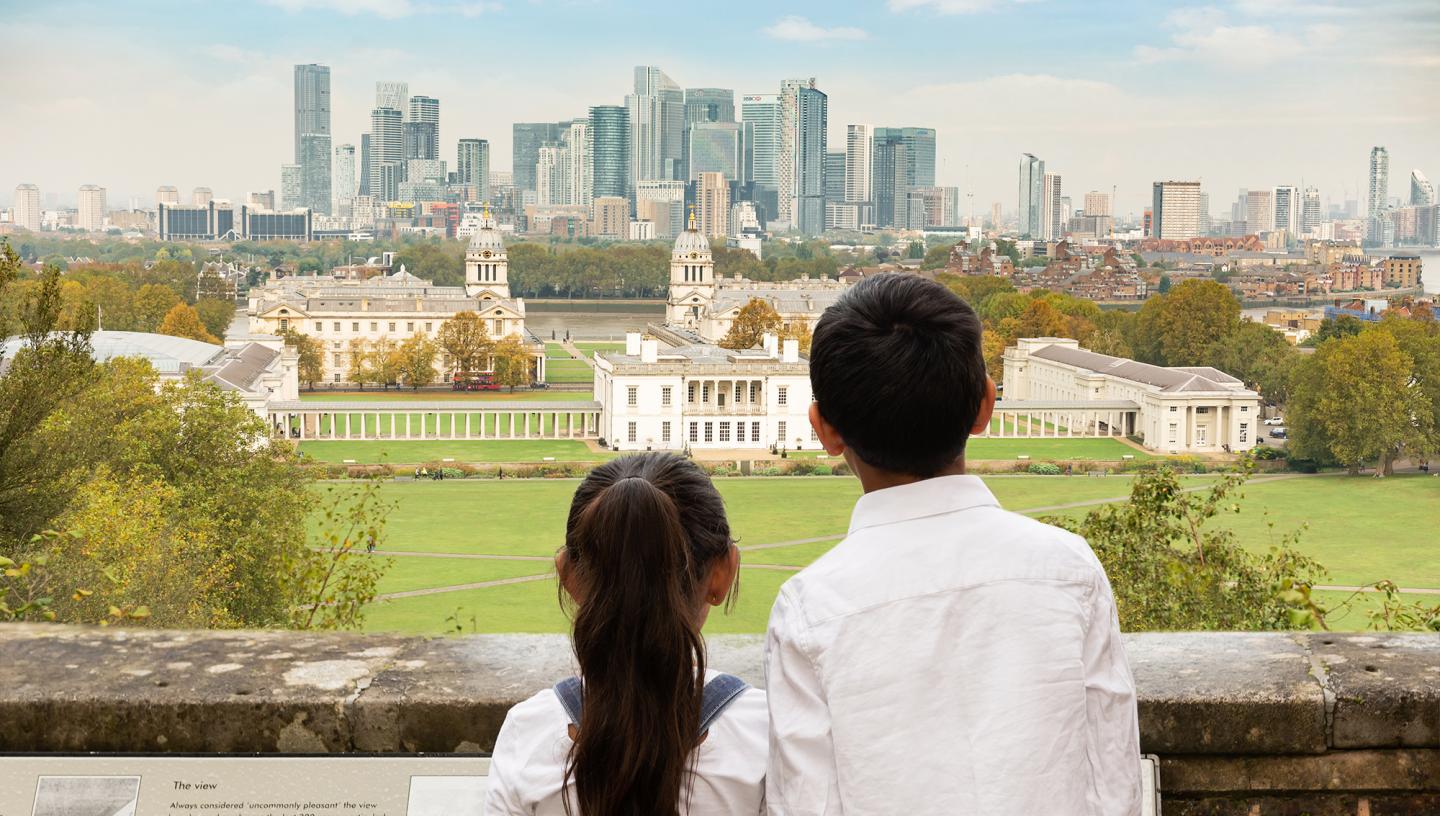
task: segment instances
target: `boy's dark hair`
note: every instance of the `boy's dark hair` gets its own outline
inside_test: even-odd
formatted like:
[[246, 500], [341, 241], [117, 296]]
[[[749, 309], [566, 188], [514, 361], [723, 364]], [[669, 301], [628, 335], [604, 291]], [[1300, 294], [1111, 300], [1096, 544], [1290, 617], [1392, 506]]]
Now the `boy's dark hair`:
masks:
[[824, 312], [814, 331], [810, 359], [812, 389], [821, 415], [838, 431], [846, 446], [867, 464], [883, 470], [929, 478], [950, 465], [961, 456], [986, 392], [986, 373], [982, 349], [982, 323], [971, 307], [945, 286], [914, 274], [886, 273], [863, 279]]

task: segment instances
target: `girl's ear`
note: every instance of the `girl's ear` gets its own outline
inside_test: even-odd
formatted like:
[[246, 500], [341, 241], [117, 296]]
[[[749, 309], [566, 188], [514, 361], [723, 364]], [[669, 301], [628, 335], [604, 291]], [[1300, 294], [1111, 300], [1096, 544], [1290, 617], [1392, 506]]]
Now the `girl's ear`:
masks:
[[738, 572], [740, 561], [740, 552], [735, 545], [731, 543], [729, 552], [725, 557], [716, 559], [710, 570], [705, 582], [705, 602], [712, 606], [718, 606], [724, 603], [734, 585], [735, 578]]
[[556, 573], [562, 586], [577, 605], [582, 603], [582, 598], [578, 584], [574, 577], [573, 571], [569, 567], [569, 561], [566, 551], [562, 548], [556, 555], [554, 561]]

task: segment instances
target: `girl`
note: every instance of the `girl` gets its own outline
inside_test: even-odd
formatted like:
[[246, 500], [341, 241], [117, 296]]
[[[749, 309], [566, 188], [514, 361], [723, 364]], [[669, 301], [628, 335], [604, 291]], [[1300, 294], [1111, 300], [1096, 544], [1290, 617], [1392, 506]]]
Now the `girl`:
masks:
[[485, 813], [581, 816], [661, 816], [762, 813], [769, 719], [764, 693], [732, 677], [707, 670], [701, 630], [710, 609], [731, 599], [738, 578], [739, 553], [731, 538], [722, 500], [707, 476], [689, 460], [670, 454], [646, 454], [616, 459], [593, 470], [576, 491], [568, 518], [565, 546], [555, 559], [560, 585], [573, 604], [573, 646], [581, 674], [516, 705], [506, 717], [492, 757]]

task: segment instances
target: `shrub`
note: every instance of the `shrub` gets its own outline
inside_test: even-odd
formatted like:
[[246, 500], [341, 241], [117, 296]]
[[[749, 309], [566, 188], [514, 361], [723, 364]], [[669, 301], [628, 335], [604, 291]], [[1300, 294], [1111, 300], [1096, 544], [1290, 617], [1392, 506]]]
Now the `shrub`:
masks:
[[459, 479], [464, 478], [467, 474], [461, 469], [453, 467], [445, 467], [440, 470], [444, 479]]
[[816, 466], [814, 463], [803, 461], [795, 461], [790, 466], [788, 473], [791, 475], [810, 475], [814, 470]]
[[812, 471], [812, 475], [821, 476], [828, 476], [833, 475], [833, 470], [831, 466], [827, 464], [817, 464]]
[[755, 472], [756, 475], [765, 476], [778, 476], [783, 474], [780, 468], [774, 466], [758, 469]]
[[1060, 475], [1061, 470], [1058, 465], [1051, 463], [1031, 463], [1028, 468], [1028, 473], [1035, 475]]
[[363, 479], [387, 477], [391, 475], [391, 471], [389, 467], [384, 465], [350, 465], [345, 468], [346, 477], [354, 479]]

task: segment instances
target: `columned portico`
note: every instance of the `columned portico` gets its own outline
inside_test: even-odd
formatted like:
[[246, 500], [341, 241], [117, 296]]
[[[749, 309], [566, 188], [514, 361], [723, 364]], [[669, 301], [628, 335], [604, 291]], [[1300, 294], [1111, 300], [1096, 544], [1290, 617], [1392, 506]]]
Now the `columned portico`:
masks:
[[268, 414], [274, 436], [306, 441], [321, 439], [354, 441], [397, 440], [595, 439], [598, 435], [600, 404], [594, 401], [574, 401], [538, 403], [489, 401], [339, 403], [292, 401], [272, 403]]

